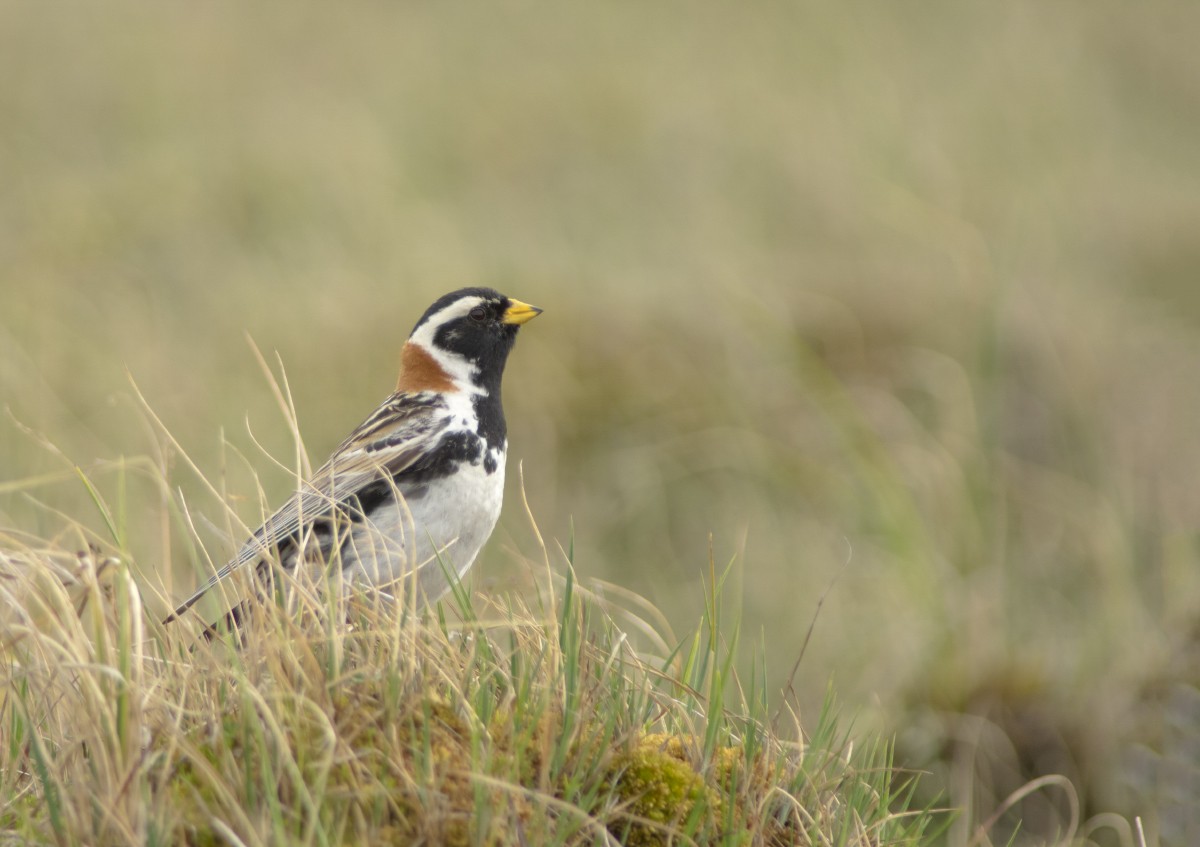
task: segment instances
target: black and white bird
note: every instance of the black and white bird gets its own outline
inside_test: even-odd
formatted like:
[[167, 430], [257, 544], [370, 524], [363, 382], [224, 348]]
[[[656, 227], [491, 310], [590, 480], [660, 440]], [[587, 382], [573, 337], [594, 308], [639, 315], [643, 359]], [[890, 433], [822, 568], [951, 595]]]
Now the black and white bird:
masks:
[[[403, 348], [397, 390], [346, 439], [307, 483], [257, 530], [232, 559], [167, 618], [168, 623], [186, 612], [207, 592], [237, 569], [253, 564], [260, 578], [269, 578], [273, 561], [286, 572], [298, 568], [339, 566], [345, 579], [382, 587], [410, 578], [430, 603], [448, 591], [447, 570], [464, 576], [493, 530], [501, 510], [508, 434], [501, 401], [501, 379], [520, 326], [543, 311], [487, 288], [466, 288], [441, 296], [420, 318]], [[231, 623], [239, 623], [241, 609], [236, 604], [227, 617]]]

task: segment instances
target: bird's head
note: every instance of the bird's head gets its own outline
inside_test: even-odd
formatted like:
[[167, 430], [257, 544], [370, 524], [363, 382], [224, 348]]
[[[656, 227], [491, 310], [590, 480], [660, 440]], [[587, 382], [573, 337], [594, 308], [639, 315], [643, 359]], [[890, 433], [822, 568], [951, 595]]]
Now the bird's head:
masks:
[[505, 365], [520, 326], [540, 314], [542, 310], [487, 288], [465, 288], [445, 295], [432, 304], [415, 326], [402, 354], [402, 368], [398, 390], [414, 392], [460, 390], [497, 393]]

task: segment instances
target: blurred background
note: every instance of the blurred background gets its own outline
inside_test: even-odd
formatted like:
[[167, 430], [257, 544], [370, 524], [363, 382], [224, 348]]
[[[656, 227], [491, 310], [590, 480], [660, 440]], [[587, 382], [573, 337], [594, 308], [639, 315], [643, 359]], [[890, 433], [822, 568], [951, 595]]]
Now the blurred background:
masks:
[[[814, 717], [830, 681], [857, 726], [896, 734], [899, 761], [930, 772], [921, 790], [967, 808], [947, 839], [962, 844], [1012, 790], [1042, 773], [1068, 776], [1101, 843], [1130, 843], [1115, 816], [1140, 815], [1161, 844], [1200, 844], [1200, 50], [1200, 3], [765, 4], [377, 4], [350, 9], [312, 4], [146, 4], [117, 1], [100, 5], [0, 4], [0, 402], [0, 520], [5, 532], [77, 543], [60, 512], [104, 534], [104, 520], [70, 466], [79, 464], [118, 512], [122, 546], [153, 583], [181, 596], [208, 566], [161, 503], [174, 495], [225, 527], [223, 510], [140, 410], [130, 379], [198, 467], [249, 524], [274, 505], [293, 489], [294, 442], [246, 336], [285, 366], [305, 443], [315, 465], [392, 389], [401, 341], [432, 299], [461, 285], [488, 284], [546, 309], [522, 334], [505, 383], [511, 441], [507, 509], [472, 578], [480, 592], [521, 591], [539, 552], [516, 489], [518, 462], [542, 533], [573, 547], [580, 579], [609, 581], [649, 597], [681, 635], [700, 618], [711, 549], [741, 627], [745, 667], [763, 650], [772, 691], [785, 684], [823, 595], [825, 599], [793, 684], [804, 714]], [[1020, 802], [993, 830], [997, 843], [1022, 819], [1017, 844], [1056, 837], [1068, 822], [1068, 793], [1053, 785]], [[174, 494], [154, 481], [165, 462]]]

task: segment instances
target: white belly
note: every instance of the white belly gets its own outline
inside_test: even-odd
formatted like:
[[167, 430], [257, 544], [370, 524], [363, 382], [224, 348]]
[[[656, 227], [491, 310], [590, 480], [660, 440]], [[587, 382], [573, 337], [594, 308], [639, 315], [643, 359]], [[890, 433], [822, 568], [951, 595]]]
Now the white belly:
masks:
[[495, 450], [497, 469], [489, 475], [481, 464], [462, 464], [454, 475], [430, 481], [425, 493], [375, 510], [368, 521], [354, 528], [349, 543], [342, 553], [343, 571], [350, 578], [381, 587], [416, 573], [417, 586], [430, 602], [442, 596], [449, 588], [445, 573], [451, 571], [463, 577], [492, 532], [501, 511], [504, 481], [504, 452]]

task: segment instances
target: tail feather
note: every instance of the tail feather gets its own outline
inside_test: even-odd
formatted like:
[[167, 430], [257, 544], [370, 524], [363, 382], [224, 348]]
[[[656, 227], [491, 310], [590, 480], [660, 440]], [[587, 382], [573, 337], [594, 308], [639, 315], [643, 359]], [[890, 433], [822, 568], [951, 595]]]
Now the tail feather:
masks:
[[206, 627], [201, 634], [205, 641], [212, 642], [227, 633], [235, 633], [240, 635], [248, 619], [250, 611], [249, 601], [242, 601], [231, 608], [222, 618]]
[[[232, 565], [227, 565], [165, 618], [162, 624], [167, 625], [179, 619], [195, 605], [211, 589], [232, 572]], [[211, 641], [215, 634], [223, 626], [230, 630], [239, 629], [244, 623], [249, 610], [248, 601], [244, 600], [234, 605], [221, 619], [207, 627], [203, 635]], [[274, 573], [267, 560], [259, 561], [255, 569], [255, 578], [260, 587], [254, 590], [260, 600], [270, 595], [274, 587]]]

